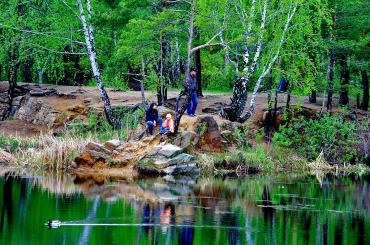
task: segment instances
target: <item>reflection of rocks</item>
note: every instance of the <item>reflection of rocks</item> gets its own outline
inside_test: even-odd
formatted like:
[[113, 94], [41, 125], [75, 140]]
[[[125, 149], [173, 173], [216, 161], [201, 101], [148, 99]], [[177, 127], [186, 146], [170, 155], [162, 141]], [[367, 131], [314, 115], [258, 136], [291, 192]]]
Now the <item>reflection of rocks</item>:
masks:
[[79, 184], [79, 189], [83, 191], [85, 198], [93, 199], [98, 196], [102, 197], [105, 201], [114, 201], [121, 198], [125, 198], [125, 201], [136, 203], [136, 202], [151, 203], [155, 204], [178, 200], [192, 192], [191, 185], [195, 181], [189, 181], [182, 184], [176, 183], [171, 183], [167, 182], [162, 179], [148, 179], [139, 183], [132, 182], [130, 181], [110, 182], [109, 185], [102, 182], [97, 182], [92, 179], [87, 179], [83, 181], [80, 179], [75, 179], [75, 182]]
[[17, 163], [17, 159], [11, 154], [5, 151], [1, 150], [0, 151], [0, 164], [4, 164], [6, 165], [11, 164], [15, 164]]
[[67, 175], [55, 175], [57, 176], [50, 175], [52, 176], [47, 176], [33, 179], [35, 180], [33, 181], [38, 184], [44, 189], [48, 190], [49, 193], [61, 194], [66, 195], [72, 195], [77, 193], [81, 191], [79, 186], [74, 184], [70, 177]]

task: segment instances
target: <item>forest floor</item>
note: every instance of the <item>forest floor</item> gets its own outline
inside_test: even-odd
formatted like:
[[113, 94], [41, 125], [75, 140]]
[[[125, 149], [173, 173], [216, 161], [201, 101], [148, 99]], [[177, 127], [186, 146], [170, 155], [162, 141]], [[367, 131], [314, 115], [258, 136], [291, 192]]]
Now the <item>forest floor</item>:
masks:
[[[69, 94], [73, 94], [77, 96], [73, 99], [55, 95], [42, 97], [37, 97], [45, 103], [56, 110], [62, 113], [67, 111], [71, 107], [81, 105], [87, 100], [89, 101], [89, 107], [103, 111], [103, 105], [101, 101], [98, 89], [93, 87], [81, 86], [67, 86], [41, 85], [42, 88], [51, 88], [56, 89], [58, 93]], [[5, 121], [0, 121], [0, 133], [6, 136], [14, 135], [21, 136], [35, 136], [48, 131], [47, 127], [43, 125], [37, 125], [26, 121], [18, 120], [7, 120]], [[199, 104], [196, 113], [199, 115], [209, 113], [202, 110], [211, 110], [222, 103], [229, 104], [230, 102], [231, 93], [206, 92], [203, 97], [199, 97]], [[107, 89], [112, 105], [116, 106], [121, 105], [133, 105], [141, 103], [141, 93], [138, 91], [119, 91], [112, 89]], [[267, 107], [267, 93], [259, 93], [255, 103], [255, 113], [252, 119], [254, 125], [261, 121], [263, 112]], [[319, 112], [322, 107], [323, 97], [318, 96], [315, 104], [309, 103], [307, 96], [300, 99], [296, 96], [292, 96], [291, 105], [295, 105], [298, 103], [305, 107]], [[279, 94], [278, 98], [278, 107], [285, 106], [287, 94]], [[157, 99], [154, 93], [146, 91], [146, 99], [150, 101], [156, 101]], [[174, 100], [177, 96], [179, 91], [168, 91], [168, 100]], [[7, 82], [0, 82], [0, 91], [6, 90]], [[335, 111], [338, 106], [338, 98], [334, 96], [333, 106]], [[215, 113], [214, 118], [218, 121], [222, 119]], [[248, 99], [246, 110], [248, 109], [249, 101]]]

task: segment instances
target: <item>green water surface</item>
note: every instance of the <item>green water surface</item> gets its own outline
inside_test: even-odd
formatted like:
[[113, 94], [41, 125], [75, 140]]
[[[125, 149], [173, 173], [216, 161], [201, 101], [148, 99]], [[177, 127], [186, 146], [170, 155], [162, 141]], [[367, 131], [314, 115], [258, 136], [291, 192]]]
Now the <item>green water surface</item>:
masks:
[[[0, 180], [0, 205], [1, 211], [0, 234], [0, 244], [202, 244], [206, 245], [219, 244], [370, 244], [370, 177], [337, 176], [329, 175], [318, 177], [313, 175], [299, 176], [254, 176], [241, 178], [207, 179], [187, 179], [175, 180], [154, 179], [130, 181], [125, 180], [79, 179], [68, 176], [51, 176], [29, 177], [6, 173]], [[44, 224], [49, 219], [62, 221], [62, 225], [56, 229], [49, 229]], [[102, 226], [89, 226], [93, 224]]]

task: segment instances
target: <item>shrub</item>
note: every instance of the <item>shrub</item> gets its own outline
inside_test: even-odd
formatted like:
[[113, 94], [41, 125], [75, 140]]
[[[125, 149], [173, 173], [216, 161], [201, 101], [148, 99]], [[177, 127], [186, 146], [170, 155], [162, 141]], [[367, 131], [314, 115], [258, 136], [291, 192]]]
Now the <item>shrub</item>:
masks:
[[294, 148], [298, 152], [310, 160], [312, 160], [318, 157], [321, 151], [323, 152], [326, 160], [332, 163], [356, 161], [355, 160], [357, 153], [356, 146], [360, 143], [358, 139], [359, 129], [359, 122], [346, 121], [343, 114], [339, 113], [332, 116], [326, 114], [317, 120], [313, 119], [307, 119], [303, 117], [295, 118], [288, 124], [280, 126], [279, 131], [273, 136], [273, 141], [277, 146]]

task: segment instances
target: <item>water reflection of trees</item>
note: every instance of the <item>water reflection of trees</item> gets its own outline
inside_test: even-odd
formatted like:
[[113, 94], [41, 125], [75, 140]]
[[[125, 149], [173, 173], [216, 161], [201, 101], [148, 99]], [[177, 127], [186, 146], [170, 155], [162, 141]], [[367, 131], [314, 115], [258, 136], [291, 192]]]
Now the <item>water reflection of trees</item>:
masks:
[[[93, 220], [97, 213], [105, 213], [105, 218], [110, 217], [109, 208], [122, 199], [136, 211], [132, 217], [141, 217], [137, 220], [129, 221], [143, 224], [137, 231], [135, 239], [138, 243], [148, 240], [154, 243], [168, 243], [191, 244], [211, 236], [215, 243], [227, 240], [229, 244], [249, 243], [248, 244], [274, 243], [307, 241], [324, 244], [350, 239], [359, 244], [368, 242], [369, 236], [366, 232], [370, 224], [370, 181], [365, 178], [327, 176], [323, 179], [322, 185], [318, 184], [314, 177], [286, 178], [257, 176], [244, 179], [200, 179], [195, 182], [167, 182], [162, 179], [151, 179], [134, 182], [126, 181], [97, 181], [92, 178], [84, 179], [73, 179], [57, 176], [32, 180], [15, 177], [9, 174], [1, 180], [2, 199], [1, 206], [1, 230], [16, 220], [27, 215], [27, 207], [33, 197], [34, 186], [41, 186], [42, 192], [59, 193], [63, 196], [79, 193], [92, 202], [89, 208], [78, 199], [72, 202], [63, 204], [65, 208], [78, 209], [77, 204], [89, 211], [85, 218]], [[81, 230], [80, 241], [88, 241], [92, 234], [90, 229]], [[198, 229], [194, 225], [215, 227]], [[244, 231], [233, 227], [245, 227]], [[53, 210], [59, 208], [56, 206], [48, 209]], [[58, 195], [54, 201], [58, 204]], [[51, 200], [45, 200], [49, 206]]]
[[[198, 180], [196, 184], [186, 188], [178, 185], [165, 182], [161, 179], [149, 180], [137, 183], [120, 183], [105, 185], [95, 185], [90, 183], [88, 188], [83, 191], [85, 195], [90, 198], [97, 194], [105, 196], [107, 200], [121, 198], [130, 201], [142, 218], [143, 224], [161, 224], [160, 229], [156, 226], [143, 226], [138, 233], [137, 239], [140, 241], [144, 233], [150, 240], [155, 241], [164, 234], [166, 241], [175, 241], [174, 235], [176, 231], [178, 241], [193, 241], [195, 230], [188, 227], [179, 229], [167, 224], [194, 224], [197, 215], [201, 215], [202, 225], [209, 224], [224, 227], [232, 227], [226, 230], [229, 244], [237, 244], [244, 240], [250, 243], [277, 243], [289, 239], [310, 240], [310, 234], [315, 233], [317, 242], [324, 243], [332, 239], [338, 241], [350, 229], [353, 234], [360, 234], [356, 238], [360, 244], [364, 239], [363, 232], [365, 228], [364, 217], [370, 214], [369, 209], [369, 182], [346, 177], [340, 178], [333, 176], [324, 177], [322, 185], [318, 184], [314, 177], [309, 176], [298, 180], [286, 178], [274, 179], [267, 177], [260, 177], [244, 179]], [[243, 226], [246, 228], [245, 232], [231, 228]], [[354, 214], [341, 217], [337, 214], [347, 214], [348, 211]], [[297, 229], [300, 233], [299, 237], [292, 235]], [[351, 227], [354, 219], [357, 223], [353, 229], [346, 227]], [[218, 231], [214, 234], [217, 241]], [[193, 210], [185, 214], [186, 209]], [[250, 231], [256, 229], [260, 232]]]

